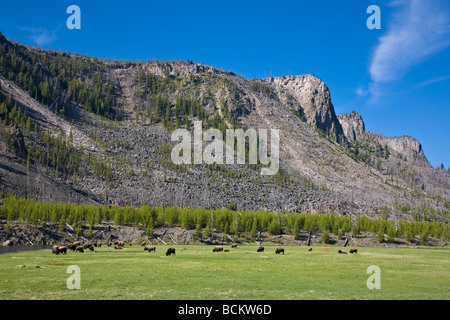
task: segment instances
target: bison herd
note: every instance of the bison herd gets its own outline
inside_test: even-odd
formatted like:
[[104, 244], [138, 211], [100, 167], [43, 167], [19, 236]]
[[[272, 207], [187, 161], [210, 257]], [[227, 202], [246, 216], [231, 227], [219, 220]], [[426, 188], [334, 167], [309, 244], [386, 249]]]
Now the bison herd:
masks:
[[[101, 247], [103, 242], [99, 241], [92, 243], [88, 242], [82, 243], [80, 241], [76, 241], [72, 243], [70, 243], [66, 246], [58, 245], [54, 245], [52, 249], [52, 253], [57, 255], [61, 253], [62, 254], [66, 254], [68, 250], [70, 250], [75, 252], [79, 252], [83, 253], [85, 250], [94, 251], [94, 247]], [[124, 241], [117, 241], [113, 242], [109, 241], [106, 246], [110, 247], [113, 243], [115, 245], [115, 249], [122, 249], [125, 244]]]
[[[75, 241], [77, 242], [70, 243], [66, 246], [58, 245], [54, 245], [52, 249], [52, 253], [57, 255], [60, 254], [66, 254], [68, 250], [82, 253], [86, 250], [94, 251], [94, 247], [101, 247], [103, 242], [99, 241], [92, 243], [88, 242], [84, 243], [79, 242], [81, 241]], [[107, 244], [108, 248], [114, 244], [114, 249], [122, 249], [125, 245], [124, 241], [116, 241], [112, 242], [110, 240]], [[148, 245], [144, 240], [140, 245], [144, 247], [144, 251], [152, 252], [156, 252], [156, 246]], [[228, 252], [231, 250], [225, 249], [221, 246], [216, 246], [211, 250], [214, 252]], [[171, 247], [166, 250], [166, 256], [175, 255], [176, 249]], [[284, 248], [278, 247], [275, 250], [275, 254], [285, 254]], [[257, 252], [264, 252], [264, 247], [260, 245], [257, 249]], [[357, 248], [352, 248], [348, 251], [352, 254], [357, 252]], [[347, 254], [347, 252], [343, 250], [339, 249], [338, 252], [340, 254]], [[237, 244], [232, 244], [230, 248], [237, 248]], [[312, 251], [312, 247], [308, 247], [307, 251]], [[325, 248], [325, 252], [329, 252], [329, 248]], [[188, 250], [185, 247], [184, 250]], [[129, 244], [130, 246], [133, 244]]]

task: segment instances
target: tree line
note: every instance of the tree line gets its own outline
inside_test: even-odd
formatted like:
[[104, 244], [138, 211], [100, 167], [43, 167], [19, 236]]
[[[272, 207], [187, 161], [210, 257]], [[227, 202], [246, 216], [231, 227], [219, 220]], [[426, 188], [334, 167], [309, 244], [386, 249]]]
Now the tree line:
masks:
[[430, 237], [447, 240], [449, 236], [449, 224], [445, 221], [422, 222], [418, 221], [375, 219], [364, 217], [358, 217], [352, 218], [346, 215], [324, 214], [289, 213], [257, 211], [238, 211], [226, 209], [181, 208], [175, 207], [154, 207], [146, 205], [139, 207], [126, 206], [122, 207], [97, 204], [80, 204], [57, 202], [46, 202], [20, 198], [10, 194], [6, 196], [1, 194], [3, 205], [0, 210], [0, 218], [6, 219], [8, 224], [15, 222], [37, 225], [57, 224], [62, 231], [68, 223], [79, 230], [81, 226], [88, 226], [90, 230], [104, 220], [113, 221], [115, 225], [126, 225], [136, 227], [145, 231], [148, 236], [152, 236], [155, 228], [165, 226], [169, 227], [178, 226], [184, 229], [194, 230], [194, 234], [199, 238], [210, 236], [212, 231], [216, 230], [232, 236], [235, 241], [245, 238], [257, 240], [261, 232], [266, 232], [270, 235], [291, 234], [296, 240], [301, 239], [301, 232], [305, 232], [321, 234], [323, 242], [328, 242], [331, 233], [341, 239], [347, 235], [358, 236], [364, 232], [377, 235], [379, 242], [386, 241], [393, 241], [395, 237], [402, 237], [411, 242], [418, 237], [420, 242], [425, 244]]

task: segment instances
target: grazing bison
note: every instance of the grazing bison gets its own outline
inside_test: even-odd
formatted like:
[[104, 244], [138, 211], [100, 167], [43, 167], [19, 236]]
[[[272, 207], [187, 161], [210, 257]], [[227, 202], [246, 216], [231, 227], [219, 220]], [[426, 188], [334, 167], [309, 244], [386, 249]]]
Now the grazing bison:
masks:
[[83, 253], [84, 251], [83, 247], [81, 246], [77, 246], [75, 251], [77, 251]]
[[83, 244], [83, 249], [87, 249], [91, 246], [93, 245], [88, 242], [87, 242]]
[[67, 249], [69, 249], [65, 246], [59, 246], [58, 248], [59, 252], [65, 254], [67, 253]]
[[144, 251], [148, 251], [149, 253], [153, 251], [154, 252], [156, 252], [156, 247], [148, 245], [149, 246], [145, 246]]
[[276, 255], [277, 254], [283, 253], [284, 256], [284, 249], [282, 248], [277, 248], [275, 251]]
[[58, 247], [58, 245], [54, 245], [52, 248], [52, 254], [54, 254], [58, 255], [60, 253]]
[[231, 248], [237, 248], [237, 244], [233, 244], [232, 243]]
[[119, 246], [117, 245], [113, 248], [118, 249], [123, 249], [122, 246]]
[[357, 249], [355, 248], [351, 248], [349, 252], [352, 254], [355, 253], [357, 253]]
[[94, 247], [93, 244], [92, 244], [88, 242], [89, 243], [85, 243], [83, 246], [84, 251], [85, 250], [89, 249], [90, 251], [94, 251]]
[[73, 250], [71, 251], [75, 251], [78, 245], [76, 243], [72, 243], [68, 245], [68, 249]]
[[264, 248], [265, 247], [261, 246], [257, 249], [257, 252], [264, 252]]
[[58, 255], [60, 253], [66, 254], [67, 250], [67, 247], [63, 246], [54, 245], [52, 249], [52, 253]]
[[310, 247], [309, 246], [308, 251], [312, 251], [312, 248]]
[[141, 246], [145, 246], [146, 245], [146, 241], [142, 241], [141, 244]]
[[347, 252], [343, 250], [338, 250], [338, 253], [343, 254], [347, 254]]
[[117, 246], [123, 247], [125, 243], [123, 242], [125, 241], [116, 241], [113, 243]]
[[102, 246], [102, 242], [100, 240], [95, 243], [94, 244], [95, 247], [101, 247]]
[[222, 252], [223, 251], [223, 247], [219, 246], [215, 246], [213, 249], [213, 252]]
[[175, 254], [175, 248], [169, 248], [166, 252], [166, 256], [168, 256], [172, 254], [176, 255]]
[[81, 242], [79, 241], [74, 241], [76, 242], [71, 243], [76, 246], [80, 246], [81, 244]]
[[223, 251], [225, 252], [229, 252], [231, 251], [227, 249], [225, 250]]

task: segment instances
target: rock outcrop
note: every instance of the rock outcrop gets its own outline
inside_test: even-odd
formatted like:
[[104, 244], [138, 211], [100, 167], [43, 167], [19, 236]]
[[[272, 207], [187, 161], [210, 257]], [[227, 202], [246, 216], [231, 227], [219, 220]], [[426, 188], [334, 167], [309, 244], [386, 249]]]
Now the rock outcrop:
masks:
[[337, 117], [343, 129], [344, 134], [349, 142], [353, 142], [357, 140], [364, 140], [368, 138], [368, 137], [363, 120], [360, 114], [354, 111], [349, 114], [345, 114], [339, 115]]
[[281, 101], [290, 106], [294, 112], [302, 118], [308, 123], [323, 131], [337, 143], [345, 143], [346, 139], [343, 130], [332, 105], [330, 91], [323, 81], [312, 75], [308, 75], [275, 77], [264, 79], [273, 85]]
[[354, 143], [357, 141], [361, 143], [369, 143], [376, 148], [376, 145], [387, 147], [390, 152], [393, 153], [396, 158], [423, 166], [429, 166], [429, 164], [422, 149], [420, 142], [416, 139], [410, 136], [394, 137], [387, 137], [383, 135], [370, 132], [365, 130], [365, 125], [361, 115], [353, 110], [351, 113], [339, 115], [337, 116], [342, 127], [345, 135], [349, 142]]

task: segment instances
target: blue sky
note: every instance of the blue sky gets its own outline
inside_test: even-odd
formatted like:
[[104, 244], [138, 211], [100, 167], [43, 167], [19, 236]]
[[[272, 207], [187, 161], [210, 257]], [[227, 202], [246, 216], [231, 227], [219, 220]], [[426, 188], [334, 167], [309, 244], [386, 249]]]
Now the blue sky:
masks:
[[[443, 163], [447, 169], [450, 165], [450, 0], [291, 0], [270, 1], [266, 0], [152, 1], [111, 1], [57, 0], [37, 2], [16, 0], [0, 3], [0, 30], [7, 38], [34, 46], [113, 59], [128, 60], [192, 60], [234, 72], [248, 78], [312, 73], [322, 79], [330, 89], [333, 103], [338, 114], [356, 111], [362, 115], [368, 130], [391, 136], [410, 135], [419, 140], [430, 163], [435, 167]], [[69, 16], [65, 10], [73, 3], [81, 8], [81, 30], [69, 30], [65, 24]], [[365, 12], [372, 3], [381, 8], [381, 30], [369, 30], [365, 24], [370, 15]]]

